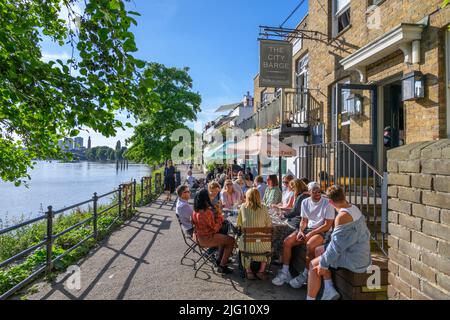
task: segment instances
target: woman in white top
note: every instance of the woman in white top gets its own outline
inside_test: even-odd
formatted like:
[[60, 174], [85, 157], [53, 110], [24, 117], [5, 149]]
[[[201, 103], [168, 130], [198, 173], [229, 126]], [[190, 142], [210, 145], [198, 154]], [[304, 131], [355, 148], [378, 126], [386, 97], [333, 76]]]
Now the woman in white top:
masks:
[[273, 203], [272, 208], [276, 209], [280, 209], [279, 212], [281, 213], [285, 211], [288, 211], [293, 208], [295, 201], [295, 192], [294, 187], [290, 182], [294, 180], [293, 176], [289, 175], [288, 175], [283, 178], [283, 184], [284, 190], [282, 194], [282, 202], [278, 204], [274, 204]]

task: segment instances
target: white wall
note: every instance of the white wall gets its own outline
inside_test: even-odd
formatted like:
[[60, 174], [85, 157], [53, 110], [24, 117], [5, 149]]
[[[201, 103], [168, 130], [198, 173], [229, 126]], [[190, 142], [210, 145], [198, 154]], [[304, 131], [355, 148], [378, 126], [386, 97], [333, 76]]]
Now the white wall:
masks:
[[[283, 140], [284, 143], [292, 143], [292, 148], [293, 148], [297, 151], [297, 155], [298, 154], [300, 146], [302, 146], [306, 145], [304, 136], [292, 136]], [[293, 157], [291, 158], [287, 158], [287, 168], [288, 172], [291, 171], [294, 175], [295, 176], [297, 175], [296, 168], [295, 162], [296, 162], [297, 157]], [[297, 167], [298, 165], [298, 160], [297, 162]], [[301, 177], [296, 177], [298, 178], [303, 178]]]

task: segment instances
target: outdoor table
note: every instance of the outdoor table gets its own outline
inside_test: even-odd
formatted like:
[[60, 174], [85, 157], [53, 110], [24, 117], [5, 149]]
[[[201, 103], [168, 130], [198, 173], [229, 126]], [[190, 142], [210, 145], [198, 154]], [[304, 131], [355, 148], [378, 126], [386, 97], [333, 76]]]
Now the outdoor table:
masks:
[[[275, 211], [269, 208], [269, 214], [271, 218], [272, 222], [273, 231], [272, 248], [273, 252], [279, 256], [282, 252], [283, 242], [286, 237], [296, 230], [291, 224], [289, 224], [287, 219], [281, 219]], [[231, 210], [223, 209], [224, 215], [234, 230], [237, 230], [237, 220], [238, 210]]]

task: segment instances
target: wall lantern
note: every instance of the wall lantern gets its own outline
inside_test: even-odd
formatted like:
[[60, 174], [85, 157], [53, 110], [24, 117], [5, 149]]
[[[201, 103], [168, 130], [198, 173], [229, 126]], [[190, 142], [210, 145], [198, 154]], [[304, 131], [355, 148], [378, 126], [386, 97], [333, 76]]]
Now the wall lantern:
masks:
[[347, 109], [348, 115], [353, 117], [356, 116], [361, 116], [362, 114], [363, 109], [364, 97], [363, 96], [359, 94], [351, 93], [347, 99]]
[[414, 71], [405, 75], [402, 80], [402, 93], [403, 97], [402, 100], [404, 101], [420, 99], [425, 97], [425, 84], [424, 77], [422, 73], [418, 71]]

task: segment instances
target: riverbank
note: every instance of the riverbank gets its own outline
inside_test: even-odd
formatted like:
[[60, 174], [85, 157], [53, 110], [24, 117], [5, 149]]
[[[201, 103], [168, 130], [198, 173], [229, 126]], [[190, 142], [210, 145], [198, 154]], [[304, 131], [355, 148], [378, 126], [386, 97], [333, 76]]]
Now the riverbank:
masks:
[[[81, 225], [55, 239], [52, 250], [53, 259], [67, 253], [62, 259], [56, 262], [54, 266], [56, 271], [61, 271], [74, 263], [87, 254], [92, 247], [100, 240], [124, 223], [125, 219], [120, 219], [113, 223], [119, 215], [119, 209], [116, 207], [109, 210], [102, 215], [98, 217], [97, 223], [98, 229], [98, 235], [97, 239], [89, 239], [76, 249], [72, 251], [69, 250], [93, 233], [93, 224], [82, 224], [81, 223], [93, 216], [93, 211], [91, 207], [86, 210], [76, 209], [68, 214], [60, 215], [54, 219], [53, 226], [53, 234], [59, 234], [72, 227], [79, 224]], [[38, 222], [21, 228], [0, 236], [0, 262], [5, 261], [21, 252], [38, 244], [45, 240], [46, 236], [47, 226], [46, 222]], [[35, 251], [25, 259], [18, 262], [11, 266], [0, 269], [0, 296], [30, 276], [36, 270], [46, 262], [46, 249], [44, 247]], [[150, 202], [156, 197], [157, 193], [155, 189], [155, 174], [162, 174], [164, 168], [152, 171], [152, 197], [141, 200], [141, 193], [136, 191], [136, 203], [143, 204]], [[117, 198], [110, 203], [100, 205], [97, 212], [102, 212], [117, 203]], [[140, 184], [137, 184], [136, 190], [140, 191]]]

